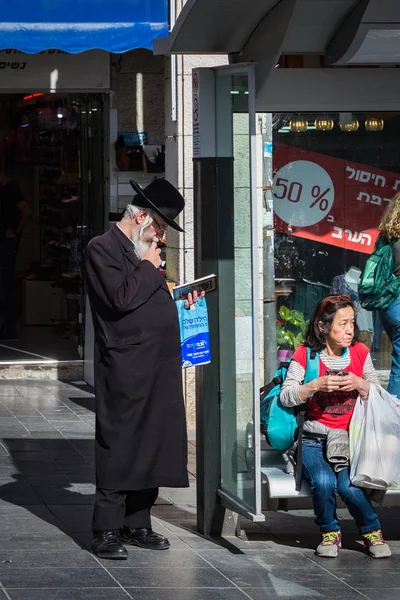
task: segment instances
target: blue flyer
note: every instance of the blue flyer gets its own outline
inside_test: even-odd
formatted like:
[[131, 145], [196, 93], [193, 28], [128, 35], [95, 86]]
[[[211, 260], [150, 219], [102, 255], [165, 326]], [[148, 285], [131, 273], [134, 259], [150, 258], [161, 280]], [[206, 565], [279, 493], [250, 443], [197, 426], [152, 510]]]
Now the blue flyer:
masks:
[[176, 301], [180, 326], [181, 348], [182, 366], [183, 368], [202, 365], [210, 363], [211, 359], [210, 348], [210, 342], [207, 305], [205, 297], [197, 301], [195, 308], [190, 310], [185, 308], [185, 300]]

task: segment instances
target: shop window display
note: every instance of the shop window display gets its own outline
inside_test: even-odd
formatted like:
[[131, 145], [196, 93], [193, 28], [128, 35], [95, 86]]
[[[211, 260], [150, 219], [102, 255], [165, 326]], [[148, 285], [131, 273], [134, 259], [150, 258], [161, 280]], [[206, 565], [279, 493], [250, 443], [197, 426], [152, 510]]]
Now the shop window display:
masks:
[[373, 251], [382, 214], [400, 188], [399, 147], [400, 113], [371, 113], [289, 114], [275, 113], [272, 119], [272, 153], [275, 260], [275, 278], [277, 290], [277, 329], [278, 359], [287, 358], [296, 347], [301, 331], [318, 299], [329, 294], [349, 294], [356, 304], [361, 340], [371, 349], [375, 367], [382, 372], [390, 370], [391, 360], [391, 345], [383, 329], [379, 312], [366, 311], [359, 303], [358, 288], [361, 274], [368, 257]]
[[[15, 340], [2, 342], [0, 348], [0, 360], [19, 360], [47, 358], [66, 360], [82, 358], [84, 301], [83, 254], [94, 219], [90, 212], [86, 190], [91, 159], [87, 140], [89, 128], [85, 124], [88, 118], [84, 97], [70, 94], [38, 94], [24, 96], [10, 95], [0, 98], [0, 141], [2, 145], [3, 168], [8, 178], [17, 183], [32, 212], [32, 217], [20, 239], [15, 276], [16, 298], [18, 317]], [[98, 213], [101, 217], [102, 197], [96, 198]]]

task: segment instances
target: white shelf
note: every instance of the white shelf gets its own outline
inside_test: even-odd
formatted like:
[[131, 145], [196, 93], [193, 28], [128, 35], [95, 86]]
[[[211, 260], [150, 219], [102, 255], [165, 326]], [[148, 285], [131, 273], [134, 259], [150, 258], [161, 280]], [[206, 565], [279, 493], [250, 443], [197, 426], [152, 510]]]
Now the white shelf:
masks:
[[159, 173], [147, 173], [136, 171], [117, 171], [118, 187], [118, 206], [125, 201], [125, 198], [127, 203], [134, 196], [134, 192], [129, 182], [131, 178], [143, 187], [145, 187], [153, 181], [155, 177], [160, 178], [165, 178], [165, 172]]

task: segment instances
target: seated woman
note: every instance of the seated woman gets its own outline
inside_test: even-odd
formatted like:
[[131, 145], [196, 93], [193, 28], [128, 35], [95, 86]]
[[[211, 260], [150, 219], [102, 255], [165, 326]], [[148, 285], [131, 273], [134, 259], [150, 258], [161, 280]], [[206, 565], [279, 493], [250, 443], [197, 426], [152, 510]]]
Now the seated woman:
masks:
[[[304, 344], [297, 349], [290, 364], [286, 379], [283, 385], [280, 398], [283, 405], [292, 407], [306, 403], [302, 455], [303, 476], [310, 484], [316, 521], [320, 528], [322, 538], [316, 552], [321, 557], [336, 557], [341, 546], [342, 535], [336, 513], [336, 492], [340, 495], [358, 526], [369, 554], [376, 559], [391, 556], [390, 548], [384, 541], [378, 517], [363, 489], [354, 486], [350, 483], [348, 462], [340, 467], [328, 461], [327, 448], [331, 434], [338, 435], [348, 444], [348, 430], [353, 410], [358, 396], [367, 399], [371, 385], [379, 384], [368, 348], [357, 340], [358, 330], [355, 321], [354, 305], [349, 295], [326, 297], [319, 301], [309, 322]], [[319, 353], [319, 377], [303, 385], [307, 358], [307, 347]]]

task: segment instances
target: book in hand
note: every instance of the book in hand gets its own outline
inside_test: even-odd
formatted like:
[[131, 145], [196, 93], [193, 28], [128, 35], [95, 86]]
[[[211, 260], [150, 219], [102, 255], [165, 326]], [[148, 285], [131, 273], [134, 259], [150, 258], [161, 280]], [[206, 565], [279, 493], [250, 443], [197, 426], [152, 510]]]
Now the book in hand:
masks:
[[[173, 296], [177, 306], [180, 329], [182, 368], [198, 366], [207, 364], [211, 362], [210, 341], [208, 315], [206, 297], [200, 298], [201, 293], [213, 291], [216, 289], [216, 276], [212, 274], [182, 285], [176, 286], [173, 290]], [[189, 293], [193, 293], [196, 290], [200, 299], [187, 310], [185, 303]]]
[[207, 293], [216, 290], [217, 285], [216, 280], [217, 279], [215, 274], [209, 275], [181, 285], [179, 285], [173, 288], [173, 294], [174, 300], [186, 300], [189, 294], [196, 290], [199, 295], [203, 291]]

